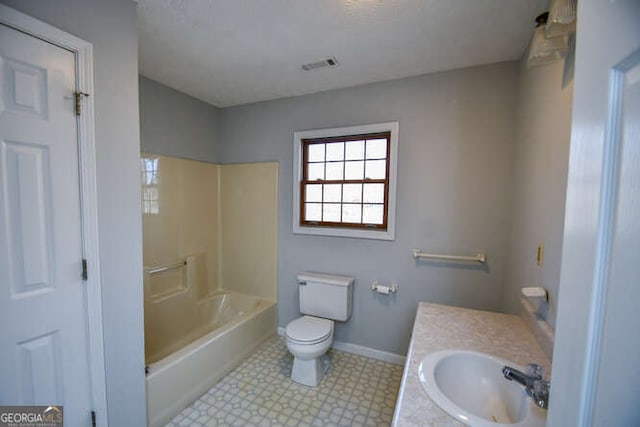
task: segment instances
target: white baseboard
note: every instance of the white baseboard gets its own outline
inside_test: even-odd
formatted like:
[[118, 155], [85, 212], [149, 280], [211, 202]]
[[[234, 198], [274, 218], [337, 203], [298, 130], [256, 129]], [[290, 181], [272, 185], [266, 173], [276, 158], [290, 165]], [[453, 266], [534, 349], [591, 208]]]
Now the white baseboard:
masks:
[[[334, 341], [332, 347], [337, 350], [359, 355], [378, 360], [403, 366], [407, 357], [397, 354], [383, 351], [350, 343], [338, 341]], [[282, 327], [278, 327], [278, 335], [283, 336], [285, 329]]]

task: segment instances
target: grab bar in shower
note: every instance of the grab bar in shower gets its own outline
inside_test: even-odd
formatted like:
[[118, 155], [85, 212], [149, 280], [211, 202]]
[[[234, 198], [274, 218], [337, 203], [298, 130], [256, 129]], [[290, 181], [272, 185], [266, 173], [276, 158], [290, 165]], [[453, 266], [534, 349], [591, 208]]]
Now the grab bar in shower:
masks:
[[180, 268], [187, 265], [187, 261], [186, 260], [181, 262], [169, 265], [148, 268], [147, 271], [150, 275], [152, 275], [170, 270]]
[[475, 256], [467, 256], [445, 255], [424, 253], [419, 249], [413, 249], [412, 254], [414, 259], [430, 259], [452, 261], [471, 262], [486, 263], [487, 259], [486, 254], [482, 253], [479, 253]]

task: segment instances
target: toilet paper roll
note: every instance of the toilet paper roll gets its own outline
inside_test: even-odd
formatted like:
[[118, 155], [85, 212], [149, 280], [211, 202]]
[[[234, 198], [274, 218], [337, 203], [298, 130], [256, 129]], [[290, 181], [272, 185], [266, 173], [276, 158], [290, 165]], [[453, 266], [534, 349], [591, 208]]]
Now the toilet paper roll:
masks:
[[390, 287], [388, 286], [384, 286], [378, 285], [375, 290], [377, 293], [382, 294], [388, 295], [390, 292]]

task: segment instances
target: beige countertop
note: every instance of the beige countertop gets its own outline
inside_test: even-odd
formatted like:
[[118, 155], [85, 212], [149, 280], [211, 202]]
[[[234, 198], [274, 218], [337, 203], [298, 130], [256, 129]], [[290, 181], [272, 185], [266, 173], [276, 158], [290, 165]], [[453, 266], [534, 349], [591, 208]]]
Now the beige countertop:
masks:
[[417, 372], [420, 363], [425, 356], [433, 352], [447, 349], [470, 350], [482, 352], [523, 365], [530, 363], [539, 363], [549, 372], [550, 362], [521, 318], [517, 316], [421, 302], [418, 307], [408, 353], [393, 420], [393, 426], [464, 426], [443, 411], [429, 398], [420, 385]]

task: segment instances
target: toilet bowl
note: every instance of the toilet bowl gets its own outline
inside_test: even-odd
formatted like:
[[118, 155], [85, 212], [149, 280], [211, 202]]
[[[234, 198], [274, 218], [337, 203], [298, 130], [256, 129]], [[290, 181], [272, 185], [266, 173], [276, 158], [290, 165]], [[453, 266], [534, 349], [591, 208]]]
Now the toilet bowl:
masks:
[[313, 387], [318, 386], [329, 366], [328, 360], [324, 356], [331, 346], [333, 339], [333, 320], [310, 316], [303, 316], [287, 324], [285, 331], [285, 337], [287, 348], [294, 357], [291, 378], [294, 382]]
[[292, 380], [301, 384], [313, 387], [318, 385], [329, 368], [329, 360], [325, 355], [333, 343], [334, 321], [346, 322], [350, 317], [353, 295], [353, 286], [355, 278], [348, 276], [344, 276], [307, 272], [297, 275], [300, 313], [304, 315], [292, 321], [285, 327], [285, 338], [287, 347], [294, 358], [291, 376]]

